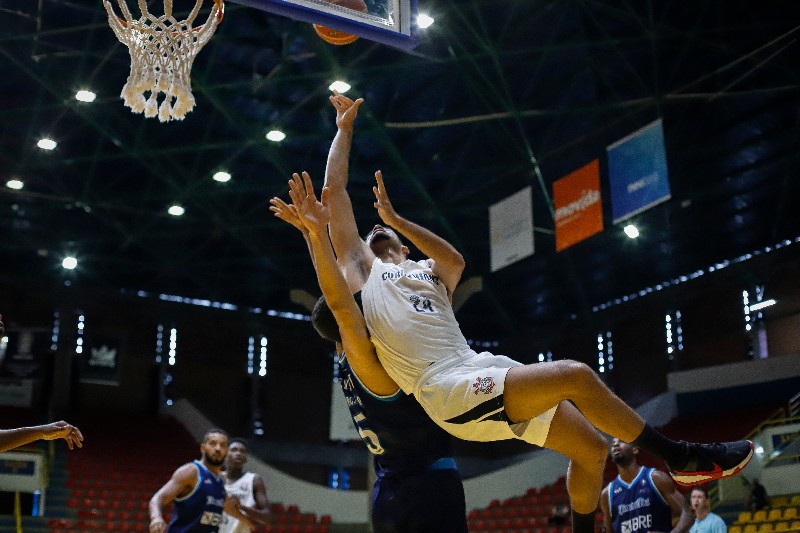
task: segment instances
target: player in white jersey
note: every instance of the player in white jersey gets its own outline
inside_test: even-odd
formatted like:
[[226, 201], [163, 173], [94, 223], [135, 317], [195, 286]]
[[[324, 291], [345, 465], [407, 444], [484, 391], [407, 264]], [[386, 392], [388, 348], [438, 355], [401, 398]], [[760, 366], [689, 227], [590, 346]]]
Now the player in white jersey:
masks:
[[[268, 522], [270, 513], [265, 484], [261, 476], [253, 472], [245, 472], [243, 468], [247, 460], [247, 449], [245, 441], [239, 438], [235, 438], [230, 441], [224, 469], [222, 476], [227, 495], [238, 499], [241, 508], [248, 518], [257, 524], [264, 524]], [[246, 524], [232, 516], [225, 513], [223, 523], [220, 527], [219, 533], [250, 533], [254, 531]]]
[[[409, 251], [393, 230], [378, 224], [364, 240], [360, 239], [346, 187], [354, 119], [359, 105], [339, 94], [331, 98], [337, 110], [337, 134], [329, 152], [322, 206], [330, 211], [330, 237], [341, 269], [352, 293], [362, 291], [365, 319], [378, 355], [389, 376], [407, 393], [413, 393], [432, 420], [451, 433], [468, 440], [522, 439], [558, 451], [570, 459], [567, 484], [573, 511], [573, 532], [594, 532], [594, 516], [602, 486], [602, 474], [606, 457], [606, 442], [597, 429], [654, 453], [668, 462], [678, 483], [699, 483], [738, 473], [752, 457], [752, 444], [748, 441], [710, 445], [698, 445], [673, 441], [653, 430], [626, 404], [612, 393], [586, 364], [569, 360], [527, 365], [484, 352], [478, 355], [468, 347], [453, 314], [451, 299], [465, 266], [464, 258], [451, 244], [428, 230], [398, 215], [391, 204], [380, 171], [376, 172], [375, 206], [383, 223], [394, 228], [430, 259], [414, 262], [407, 259]], [[304, 191], [293, 180], [294, 204], [301, 208], [303, 202], [317, 203], [308, 173], [304, 173]]]

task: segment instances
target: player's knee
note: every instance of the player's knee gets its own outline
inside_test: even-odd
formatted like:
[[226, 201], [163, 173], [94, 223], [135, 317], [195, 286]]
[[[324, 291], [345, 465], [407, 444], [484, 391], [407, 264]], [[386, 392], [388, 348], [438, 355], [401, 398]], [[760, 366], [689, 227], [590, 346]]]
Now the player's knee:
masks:
[[585, 393], [591, 395], [598, 380], [598, 378], [594, 371], [587, 365], [581, 362], [573, 360], [560, 360], [562, 371], [566, 373], [566, 376], [573, 390], [578, 393]]

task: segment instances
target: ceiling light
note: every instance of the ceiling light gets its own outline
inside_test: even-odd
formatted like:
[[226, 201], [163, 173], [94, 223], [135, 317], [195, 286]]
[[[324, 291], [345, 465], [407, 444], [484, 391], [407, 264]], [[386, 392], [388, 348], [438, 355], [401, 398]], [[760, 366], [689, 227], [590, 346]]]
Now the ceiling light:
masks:
[[434, 19], [428, 15], [423, 13], [419, 13], [416, 20], [418, 28], [424, 29], [432, 25], [434, 21]]
[[171, 206], [167, 210], [170, 215], [178, 217], [178, 216], [182, 216], [185, 212], [185, 209], [181, 206], [176, 204]]
[[21, 180], [17, 179], [12, 179], [8, 181], [7, 180], [6, 186], [11, 189], [19, 190], [23, 188], [24, 184]]
[[93, 102], [96, 98], [96, 93], [86, 90], [80, 90], [76, 93], [75, 98], [79, 101], [89, 103]]
[[232, 178], [231, 174], [225, 171], [218, 171], [212, 177], [214, 180], [222, 183], [227, 182]]
[[628, 237], [632, 239], [638, 238], [639, 234], [639, 230], [633, 224], [629, 224], [624, 227], [623, 230]]
[[75, 269], [77, 266], [78, 262], [76, 258], [72, 256], [66, 256], [62, 261], [62, 266], [64, 269], [71, 270]]
[[756, 311], [775, 305], [777, 302], [773, 299], [767, 299], [769, 300], [762, 301], [749, 306], [750, 311]]
[[270, 130], [266, 135], [266, 139], [275, 142], [279, 142], [285, 139], [286, 135], [282, 131], [276, 130]]
[[345, 82], [340, 80], [336, 80], [329, 85], [329, 90], [342, 94], [346, 93], [347, 91], [351, 89], [351, 85]]
[[42, 149], [47, 150], [52, 150], [58, 145], [54, 140], [47, 138], [42, 138], [37, 142], [37, 146]]

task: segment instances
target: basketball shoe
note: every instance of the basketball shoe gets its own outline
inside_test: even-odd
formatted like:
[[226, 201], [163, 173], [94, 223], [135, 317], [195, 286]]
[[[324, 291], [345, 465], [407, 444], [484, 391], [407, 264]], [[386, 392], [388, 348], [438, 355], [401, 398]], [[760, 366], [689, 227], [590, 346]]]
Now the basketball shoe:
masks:
[[678, 467], [669, 466], [671, 476], [678, 485], [685, 486], [692, 486], [736, 475], [749, 463], [753, 455], [753, 443], [748, 440], [708, 444], [683, 443], [686, 448], [686, 463]]

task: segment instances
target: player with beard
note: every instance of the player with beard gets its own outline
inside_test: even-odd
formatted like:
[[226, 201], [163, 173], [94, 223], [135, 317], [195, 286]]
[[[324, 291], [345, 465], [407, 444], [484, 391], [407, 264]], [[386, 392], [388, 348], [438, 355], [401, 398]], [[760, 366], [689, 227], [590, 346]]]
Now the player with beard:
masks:
[[640, 466], [637, 461], [638, 448], [616, 438], [612, 440], [611, 455], [612, 461], [617, 465], [619, 474], [602, 492], [600, 502], [604, 517], [605, 530], [609, 533], [657, 532], [686, 533], [692, 525], [693, 518], [691, 510], [685, 497], [678, 491], [669, 475], [656, 469]]
[[[217, 533], [223, 520], [223, 511], [245, 523], [252, 525], [247, 516], [242, 512], [237, 497], [227, 497], [221, 475], [221, 469], [228, 452], [228, 434], [219, 428], [207, 431], [200, 446], [201, 458], [178, 468], [167, 483], [152, 496], [149, 505], [151, 522], [149, 528], [149, 533]], [[170, 502], [174, 503], [171, 522], [167, 525], [163, 517], [164, 510]]]

